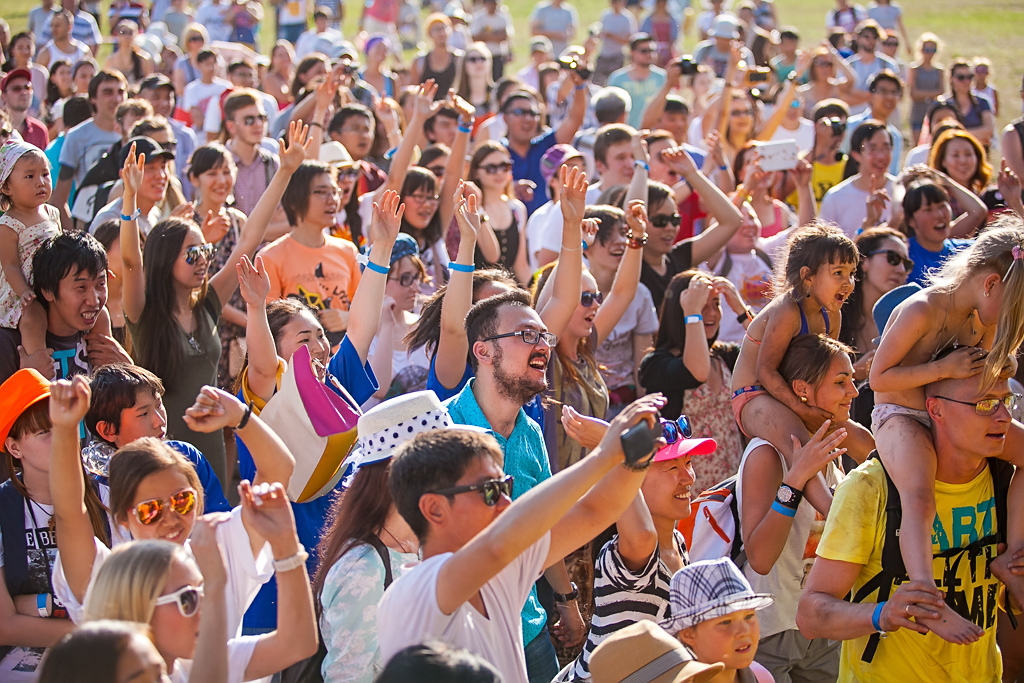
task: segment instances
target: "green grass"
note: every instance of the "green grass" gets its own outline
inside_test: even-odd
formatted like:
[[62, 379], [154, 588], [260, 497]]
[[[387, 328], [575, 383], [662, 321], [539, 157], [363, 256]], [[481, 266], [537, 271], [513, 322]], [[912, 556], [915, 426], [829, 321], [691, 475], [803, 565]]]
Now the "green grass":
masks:
[[[946, 45], [939, 59], [947, 65], [954, 56], [972, 57], [983, 54], [992, 60], [993, 81], [1001, 96], [1001, 113], [996, 127], [1000, 127], [1020, 114], [1019, 88], [1024, 67], [1024, 42], [1021, 37], [1021, 30], [1024, 25], [1024, 0], [903, 0], [904, 19], [911, 41], [927, 30], [937, 33]], [[795, 26], [802, 37], [802, 45], [809, 47], [824, 37], [824, 15], [833, 4], [830, 0], [774, 0], [781, 23]], [[527, 19], [536, 0], [505, 0], [514, 19], [516, 32], [514, 68], [519, 68], [528, 58], [529, 30]], [[24, 28], [32, 0], [0, 0], [0, 17], [6, 18], [14, 33]], [[605, 0], [571, 0], [578, 10], [584, 30], [590, 23], [595, 22], [609, 3]], [[347, 2], [344, 30], [346, 36], [354, 36], [360, 9], [358, 2]], [[272, 44], [273, 21], [266, 21], [261, 32], [264, 47]], [[684, 38], [684, 50], [690, 51], [696, 42], [692, 34]], [[699, 0], [692, 0], [698, 12]]]

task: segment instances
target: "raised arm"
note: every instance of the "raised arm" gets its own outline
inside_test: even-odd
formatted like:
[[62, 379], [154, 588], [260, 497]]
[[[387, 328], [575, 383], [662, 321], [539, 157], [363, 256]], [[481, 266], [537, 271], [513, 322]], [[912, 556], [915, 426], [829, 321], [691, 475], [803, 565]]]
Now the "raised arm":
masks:
[[573, 101], [565, 118], [555, 132], [556, 143], [571, 144], [584, 120], [589, 92], [587, 87], [587, 83], [575, 70], [571, 70], [568, 77], [574, 84]]
[[444, 104], [444, 100], [434, 101], [437, 86], [431, 78], [421, 85], [415, 97], [416, 104], [413, 116], [408, 123], [404, 136], [391, 160], [390, 170], [387, 180], [376, 192], [375, 199], [379, 200], [385, 191], [390, 190], [400, 193], [416, 147], [416, 142], [421, 136], [425, 120], [431, 116]]
[[241, 295], [246, 302], [246, 351], [248, 360], [246, 380], [251, 391], [265, 401], [269, 401], [275, 392], [279, 362], [276, 346], [267, 318], [266, 301], [271, 288], [271, 280], [265, 268], [261, 256], [257, 256], [254, 263], [244, 254], [236, 266]]
[[[706, 336], [703, 332], [703, 318], [685, 324], [687, 331], [682, 356], [683, 363], [694, 379], [701, 383], [706, 382], [710, 374], [711, 364], [711, 357]], [[685, 317], [700, 316], [705, 305], [714, 292], [713, 282], [709, 277], [694, 276], [689, 283], [686, 290], [680, 293], [679, 304]]]
[[799, 210], [797, 220], [797, 226], [809, 225], [817, 216], [817, 204], [814, 196], [812, 182], [813, 166], [807, 159], [800, 157], [797, 161], [793, 174], [799, 205]]
[[309, 158], [318, 159], [325, 131], [325, 120], [330, 109], [331, 103], [334, 99], [340, 83], [334, 78], [327, 77], [317, 88], [314, 94], [314, 108], [311, 119], [308, 121], [310, 142], [307, 152]]
[[974, 236], [976, 232], [987, 220], [987, 207], [976, 194], [953, 179], [940, 171], [936, 170], [944, 182], [950, 193], [965, 212], [950, 223], [950, 236], [957, 238], [969, 238]]
[[456, 109], [459, 114], [458, 128], [445, 169], [445, 173], [439, 190], [440, 202], [438, 209], [441, 220], [441, 224], [445, 229], [450, 225], [454, 214], [456, 204], [458, 200], [456, 191], [463, 179], [466, 167], [466, 156], [469, 145], [475, 110], [466, 100], [449, 90], [449, 105]]
[[626, 212], [626, 219], [628, 227], [628, 240], [631, 245], [633, 240], [640, 240], [636, 246], [628, 246], [621, 259], [610, 291], [595, 315], [593, 325], [597, 335], [597, 345], [602, 344], [611, 333], [635, 298], [642, 266], [643, 244], [647, 240], [648, 217], [643, 201], [634, 199], [629, 202]]
[[585, 208], [585, 198], [588, 187], [585, 173], [576, 168], [568, 169], [563, 165], [558, 172], [562, 185], [560, 206], [563, 217], [562, 241], [558, 264], [550, 277], [550, 286], [545, 289], [545, 295], [537, 301], [538, 312], [550, 332], [557, 336], [563, 333], [577, 308], [582, 290], [582, 224]]
[[[142, 251], [137, 219], [121, 220], [119, 244], [122, 262], [122, 274], [123, 282], [122, 299], [123, 311], [127, 320], [134, 323], [138, 322], [144, 309], [146, 301]], [[121, 173], [124, 189], [122, 208], [122, 215], [133, 216], [137, 209], [137, 191], [143, 181], [145, 165], [145, 155], [136, 155], [133, 142]]]
[[680, 174], [700, 197], [709, 215], [717, 220], [717, 224], [711, 226], [692, 239], [692, 263], [701, 263], [724, 248], [742, 222], [742, 215], [739, 210], [720, 189], [698, 170], [692, 158], [682, 147], [663, 151], [662, 156], [666, 163]]
[[677, 61], [673, 61], [666, 68], [667, 76], [665, 82], [656, 94], [647, 104], [643, 111], [640, 129], [656, 130], [665, 110], [667, 96], [671, 93], [673, 88], [678, 87], [681, 77], [681, 68]]
[[90, 407], [91, 391], [84, 377], [78, 374], [71, 380], [61, 380], [51, 383], [49, 408], [52, 425], [51, 440], [50, 489], [53, 500], [53, 519], [60, 532], [56, 538], [65, 580], [76, 600], [84, 604], [86, 591], [89, 585], [96, 554], [94, 534], [85, 503], [85, 482], [79, 446], [79, 425]]
[[[618, 518], [635, 496], [644, 478], [644, 473], [618, 469], [624, 458], [619, 438], [626, 429], [644, 419], [651, 425], [656, 423], [656, 410], [664, 401], [645, 397], [626, 408], [612, 423], [600, 445], [586, 458], [538, 485], [507, 508], [499, 517], [442, 565], [436, 583], [437, 605], [443, 613], [450, 614], [477, 593], [483, 585], [551, 530], [551, 542], [545, 566], [549, 566], [580, 546]], [[430, 505], [429, 496], [437, 494], [426, 494], [419, 504]]]
[[756, 132], [754, 139], [763, 141], [770, 140], [781, 124], [797, 95], [797, 88], [796, 79], [787, 81], [779, 98], [776, 102], [775, 108], [770, 118], [764, 124], [761, 129]]
[[199, 632], [193, 658], [194, 673], [190, 677], [190, 683], [219, 683], [227, 680], [228, 670], [226, 597], [227, 574], [220, 548], [217, 543], [216, 527], [231, 518], [227, 513], [212, 513], [197, 519], [190, 538], [189, 548], [199, 567], [203, 580], [203, 608], [199, 618]]
[[784, 404], [806, 422], [819, 423], [830, 418], [830, 414], [819, 408], [813, 408], [799, 400], [789, 383], [784, 379], [779, 371], [779, 367], [791, 340], [797, 336], [799, 329], [798, 314], [789, 307], [779, 306], [758, 315], [769, 315], [756, 363], [756, 375], [759, 382], [774, 398]]
[[616, 523], [618, 535], [618, 546], [619, 552], [624, 562], [629, 569], [635, 572], [642, 570], [647, 565], [658, 546], [657, 530], [642, 493], [638, 490], [633, 500]]
[[[473, 303], [473, 270], [452, 269], [442, 305], [440, 337], [434, 360], [435, 373], [440, 384], [447, 388], [455, 388], [465, 373], [469, 347], [468, 339], [464, 323], [465, 318]], [[461, 182], [457, 194], [459, 201], [455, 209], [455, 215], [460, 234], [459, 249], [455, 264], [471, 268], [474, 262], [476, 240], [480, 225], [476, 194], [466, 192]]]
[[[387, 270], [382, 274], [369, 265], [363, 273], [350, 306], [349, 325], [346, 334], [358, 354], [360, 361], [365, 363], [372, 340], [380, 325], [384, 295], [387, 279]], [[380, 203], [374, 201], [373, 212], [368, 232], [371, 243], [369, 262], [381, 268], [389, 269], [392, 250], [397, 239], [405, 209], [396, 191], [388, 190], [381, 195]], [[378, 344], [391, 347], [383, 338]], [[382, 384], [386, 381], [382, 376]]]
[[[209, 281], [209, 285], [217, 294], [221, 302], [227, 302], [238, 286], [237, 274], [234, 267], [245, 254], [251, 259], [262, 241], [268, 226], [293, 175], [305, 158], [311, 142], [309, 138], [309, 126], [298, 122], [291, 122], [289, 126], [288, 144], [280, 140], [280, 166], [249, 216], [239, 235], [238, 242], [223, 266]], [[205, 220], [213, 220], [212, 212]]]

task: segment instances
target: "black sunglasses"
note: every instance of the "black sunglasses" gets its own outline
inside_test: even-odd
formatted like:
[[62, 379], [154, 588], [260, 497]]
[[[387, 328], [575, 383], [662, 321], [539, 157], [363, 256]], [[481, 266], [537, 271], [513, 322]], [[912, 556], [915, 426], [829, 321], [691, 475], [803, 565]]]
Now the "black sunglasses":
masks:
[[886, 254], [886, 260], [888, 264], [895, 267], [902, 263], [908, 273], [912, 271], [914, 267], [914, 263], [911, 259], [903, 257], [898, 251], [881, 249], [868, 253], [868, 257], [883, 253]]
[[603, 293], [599, 291], [595, 292], [585, 291], [581, 295], [581, 305], [586, 308], [592, 306], [595, 301], [599, 305], [603, 303], [604, 297]]
[[681, 226], [681, 218], [680, 214], [676, 213], [671, 215], [665, 214], [650, 216], [650, 221], [653, 226], [659, 228], [664, 228], [671, 224], [676, 227]]
[[692, 435], [692, 428], [687, 415], [681, 415], [675, 420], [661, 419], [662, 435], [667, 444], [673, 444], [683, 439], [689, 439]]
[[209, 243], [198, 245], [189, 246], [185, 251], [185, 260], [188, 265], [194, 265], [202, 256], [207, 262], [211, 259], [215, 248], [213, 244]]
[[246, 126], [252, 126], [258, 121], [262, 123], [267, 123], [268, 119], [267, 115], [263, 114], [257, 115], [251, 115], [243, 117], [243, 124]]
[[511, 170], [512, 166], [511, 162], [501, 162], [494, 164], [488, 164], [480, 165], [479, 168], [484, 172], [492, 175], [500, 173], [505, 173]]
[[463, 493], [479, 491], [483, 494], [484, 502], [487, 506], [495, 506], [500, 500], [503, 495], [511, 498], [513, 482], [513, 475], [506, 475], [499, 479], [491, 479], [477, 484], [444, 488], [429, 492], [440, 495], [451, 496]]

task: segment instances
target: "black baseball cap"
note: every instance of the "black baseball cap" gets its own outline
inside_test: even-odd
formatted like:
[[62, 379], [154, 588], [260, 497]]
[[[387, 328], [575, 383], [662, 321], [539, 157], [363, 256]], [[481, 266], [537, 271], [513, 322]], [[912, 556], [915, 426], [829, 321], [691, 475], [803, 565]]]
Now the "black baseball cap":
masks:
[[163, 149], [157, 142], [146, 136], [139, 136], [129, 139], [122, 147], [119, 156], [119, 163], [122, 168], [127, 161], [133, 142], [135, 145], [136, 154], [145, 154], [147, 164], [157, 157], [161, 157], [169, 161], [173, 161], [175, 156], [172, 151]]
[[146, 77], [139, 84], [139, 90], [155, 90], [164, 87], [169, 87], [173, 91], [175, 90], [172, 81], [165, 75], [161, 73], [156, 73]]

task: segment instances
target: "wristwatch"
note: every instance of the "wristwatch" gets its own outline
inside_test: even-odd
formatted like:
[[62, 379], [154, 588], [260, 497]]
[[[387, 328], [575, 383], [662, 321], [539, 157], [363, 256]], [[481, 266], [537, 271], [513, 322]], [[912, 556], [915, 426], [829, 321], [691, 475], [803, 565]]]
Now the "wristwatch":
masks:
[[802, 497], [803, 493], [783, 483], [780, 486], [777, 492], [776, 499], [778, 502], [788, 507], [797, 507]]
[[577, 584], [575, 582], [571, 582], [572, 589], [570, 593], [564, 594], [554, 592], [553, 595], [554, 602], [561, 604], [566, 604], [574, 601], [579, 598], [579, 592]]

